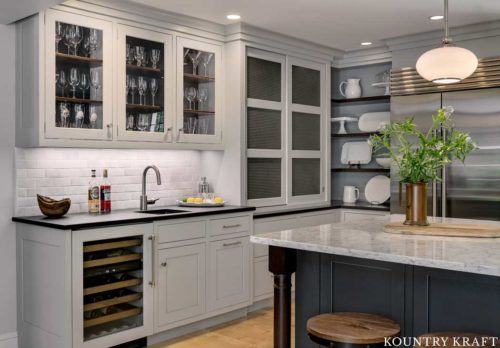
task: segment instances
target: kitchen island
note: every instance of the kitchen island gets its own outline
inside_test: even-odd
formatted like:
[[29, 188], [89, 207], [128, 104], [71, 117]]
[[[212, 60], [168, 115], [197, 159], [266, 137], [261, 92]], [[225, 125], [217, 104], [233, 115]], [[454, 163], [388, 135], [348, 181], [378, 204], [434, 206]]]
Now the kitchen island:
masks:
[[[320, 313], [344, 311], [358, 311], [388, 316], [400, 324], [403, 336], [416, 336], [427, 332], [450, 331], [474, 332], [500, 336], [500, 239], [476, 238], [438, 237], [388, 234], [382, 231], [387, 218], [382, 217], [353, 223], [340, 223], [288, 230], [252, 236], [251, 242], [270, 246], [269, 270], [275, 275], [275, 347], [290, 347], [291, 275], [295, 272], [296, 333], [296, 347], [317, 347], [307, 338], [306, 327], [307, 319]], [[458, 219], [439, 219], [430, 222], [500, 224], [496, 222]], [[392, 220], [401, 220], [402, 216], [391, 216]]]

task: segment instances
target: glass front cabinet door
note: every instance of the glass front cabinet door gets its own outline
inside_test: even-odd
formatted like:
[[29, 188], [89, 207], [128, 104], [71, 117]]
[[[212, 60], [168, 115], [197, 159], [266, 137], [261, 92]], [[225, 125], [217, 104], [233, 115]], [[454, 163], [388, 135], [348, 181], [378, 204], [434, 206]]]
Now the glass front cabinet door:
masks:
[[172, 142], [173, 89], [171, 81], [173, 74], [172, 35], [121, 25], [118, 28], [117, 112], [118, 130], [118, 140], [165, 142]]
[[46, 13], [45, 72], [45, 138], [62, 139], [113, 140], [112, 120], [112, 45], [103, 43], [112, 43], [112, 23], [105, 21], [85, 16], [52, 10]]
[[178, 37], [177, 42], [177, 131], [177, 142], [186, 143], [221, 143], [222, 111], [222, 73], [221, 69], [222, 59], [222, 51], [221, 46], [199, 41]]

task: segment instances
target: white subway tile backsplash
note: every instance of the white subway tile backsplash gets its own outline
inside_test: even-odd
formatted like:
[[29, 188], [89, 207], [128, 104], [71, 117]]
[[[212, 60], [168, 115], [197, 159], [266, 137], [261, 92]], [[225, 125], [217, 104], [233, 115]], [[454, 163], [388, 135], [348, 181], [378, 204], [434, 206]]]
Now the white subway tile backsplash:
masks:
[[176, 199], [184, 196], [193, 195], [197, 190], [197, 185], [201, 176], [200, 169], [200, 151], [148, 150], [81, 149], [62, 149], [48, 148], [34, 149], [16, 148], [16, 171], [17, 191], [16, 216], [40, 215], [36, 200], [37, 193], [59, 199], [67, 197], [72, 199], [71, 213], [87, 212], [87, 192], [91, 169], [96, 169], [99, 179], [101, 179], [103, 169], [107, 167], [112, 188], [112, 209], [138, 208], [141, 189], [142, 172], [147, 165], [154, 164], [160, 169], [162, 180], [162, 185], [157, 187], [155, 174], [150, 171], [147, 178], [147, 188], [150, 197], [160, 198], [156, 205], [167, 205], [174, 204]]

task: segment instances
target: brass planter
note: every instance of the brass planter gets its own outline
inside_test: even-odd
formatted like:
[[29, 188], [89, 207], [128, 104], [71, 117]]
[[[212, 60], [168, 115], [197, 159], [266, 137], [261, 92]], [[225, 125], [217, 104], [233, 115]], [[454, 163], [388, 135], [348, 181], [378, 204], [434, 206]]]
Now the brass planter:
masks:
[[425, 226], [429, 225], [427, 218], [427, 183], [418, 182], [420, 183], [406, 183], [406, 219], [404, 223], [406, 225], [410, 225]]

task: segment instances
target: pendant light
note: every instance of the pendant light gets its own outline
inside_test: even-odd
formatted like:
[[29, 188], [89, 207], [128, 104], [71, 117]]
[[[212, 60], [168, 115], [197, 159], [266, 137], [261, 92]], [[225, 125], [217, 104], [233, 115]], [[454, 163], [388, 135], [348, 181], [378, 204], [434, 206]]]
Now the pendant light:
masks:
[[444, 17], [445, 35], [442, 42], [442, 46], [428, 51], [422, 54], [419, 58], [416, 64], [416, 70], [423, 78], [437, 84], [450, 84], [459, 82], [473, 74], [478, 65], [478, 60], [475, 54], [467, 49], [455, 46], [449, 36], [448, 19], [448, 0], [444, 0]]

